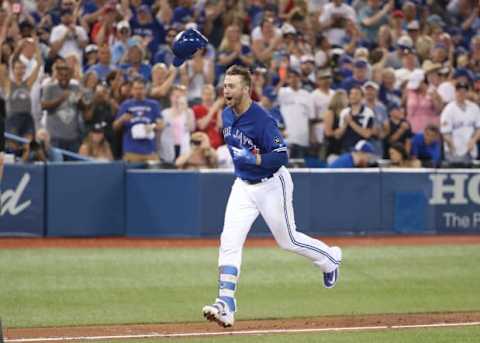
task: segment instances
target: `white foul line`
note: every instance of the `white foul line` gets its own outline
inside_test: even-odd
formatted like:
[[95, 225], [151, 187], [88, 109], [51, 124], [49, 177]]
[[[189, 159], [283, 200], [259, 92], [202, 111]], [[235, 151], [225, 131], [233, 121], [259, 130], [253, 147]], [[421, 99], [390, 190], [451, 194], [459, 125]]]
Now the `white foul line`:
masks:
[[127, 339], [163, 338], [188, 337], [222, 336], [243, 335], [273, 334], [298, 333], [332, 332], [351, 331], [381, 330], [390, 329], [402, 329], [425, 328], [453, 327], [468, 326], [479, 326], [480, 322], [459, 322], [455, 323], [443, 323], [423, 324], [401, 325], [395, 325], [389, 326], [385, 325], [375, 326], [348, 327], [328, 328], [289, 329], [250, 330], [238, 331], [210, 332], [176, 333], [166, 334], [158, 333], [123, 335], [101, 336], [88, 336], [66, 337], [49, 337], [29, 338], [5, 339], [4, 342], [9, 343], [49, 342], [71, 341], [90, 340]]

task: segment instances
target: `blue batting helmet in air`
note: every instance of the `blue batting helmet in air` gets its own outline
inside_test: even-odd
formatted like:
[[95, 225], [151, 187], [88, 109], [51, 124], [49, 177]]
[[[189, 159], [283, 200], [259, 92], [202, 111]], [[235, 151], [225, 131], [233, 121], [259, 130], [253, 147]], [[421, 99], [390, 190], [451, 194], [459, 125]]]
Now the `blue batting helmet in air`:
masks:
[[195, 29], [191, 28], [181, 32], [176, 36], [172, 49], [175, 56], [173, 62], [173, 66], [177, 67], [184, 63], [188, 59], [192, 57], [198, 50], [207, 46], [208, 42], [207, 38]]

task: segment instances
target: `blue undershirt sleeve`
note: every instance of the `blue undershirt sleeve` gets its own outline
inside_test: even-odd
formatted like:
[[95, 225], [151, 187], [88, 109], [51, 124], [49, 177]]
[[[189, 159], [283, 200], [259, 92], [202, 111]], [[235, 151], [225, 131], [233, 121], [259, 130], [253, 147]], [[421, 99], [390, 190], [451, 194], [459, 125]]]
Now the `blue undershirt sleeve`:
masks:
[[277, 169], [288, 164], [288, 156], [286, 151], [281, 151], [283, 152], [274, 152], [266, 153], [261, 155], [261, 167], [267, 168], [270, 169]]
[[261, 154], [261, 167], [271, 169], [277, 169], [284, 165], [288, 165], [288, 158], [287, 147], [274, 119], [270, 117], [266, 121], [265, 126], [263, 132], [263, 140], [262, 144], [265, 152]]

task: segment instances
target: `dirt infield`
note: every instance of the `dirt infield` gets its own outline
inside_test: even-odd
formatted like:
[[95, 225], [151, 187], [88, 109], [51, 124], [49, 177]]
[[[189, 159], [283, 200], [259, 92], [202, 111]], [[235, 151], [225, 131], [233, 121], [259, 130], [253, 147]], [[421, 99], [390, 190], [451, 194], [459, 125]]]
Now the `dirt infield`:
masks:
[[6, 342], [16, 342], [91, 341], [108, 339], [117, 341], [136, 338], [147, 338], [188, 337], [228, 335], [261, 334], [295, 332], [308, 332], [362, 330], [395, 329], [425, 327], [432, 327], [480, 325], [480, 312], [457, 312], [453, 313], [396, 314], [370, 315], [330, 316], [296, 319], [261, 320], [249, 321], [238, 321], [234, 328], [224, 329], [212, 323], [181, 323], [171, 324], [94, 326], [26, 329], [6, 329], [5, 334]]
[[[329, 316], [308, 318], [244, 321], [238, 321], [233, 329], [221, 329], [215, 324], [205, 322], [138, 325], [123, 325], [101, 326], [32, 328], [24, 329], [6, 328], [4, 332], [5, 342], [46, 342], [112, 340], [118, 341], [127, 339], [140, 338], [192, 337], [227, 334], [232, 335], [290, 332], [306, 332], [360, 330], [396, 329], [414, 327], [461, 325], [480, 325], [480, 312], [456, 312], [452, 313], [399, 314], [367, 315]], [[218, 239], [143, 239], [113, 238], [97, 238], [93, 239], [75, 238], [64, 239], [58, 238], [0, 238], [0, 249], [31, 248], [187, 248], [218, 247]], [[378, 237], [333, 237], [323, 238], [327, 243], [343, 246], [413, 245], [464, 244], [480, 244], [480, 236], [400, 236]], [[259, 239], [249, 238], [246, 245], [250, 247], [259, 247], [274, 246], [275, 242], [271, 238]]]
[[[190, 248], [217, 247], [219, 243], [217, 239], [166, 239], [122, 238], [124, 237], [112, 238], [107, 238], [0, 238], [0, 249], [31, 248]], [[324, 241], [331, 245], [347, 246], [406, 245], [470, 244], [480, 244], [480, 235], [467, 235], [455, 236], [443, 235], [441, 236], [433, 235], [431, 236], [386, 236], [352, 237], [319, 237]], [[246, 247], [266, 247], [275, 246], [275, 241], [271, 238], [247, 238]]]

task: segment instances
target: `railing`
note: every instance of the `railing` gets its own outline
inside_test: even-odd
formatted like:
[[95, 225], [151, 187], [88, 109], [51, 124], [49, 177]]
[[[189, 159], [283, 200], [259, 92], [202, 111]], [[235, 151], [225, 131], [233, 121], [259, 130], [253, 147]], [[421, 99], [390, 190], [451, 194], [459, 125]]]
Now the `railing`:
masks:
[[[74, 153], [70, 151], [54, 147], [58, 151], [65, 157], [65, 156], [74, 161], [88, 161], [92, 163], [93, 159]], [[5, 138], [22, 144], [28, 144], [30, 141], [22, 137], [9, 133], [5, 132]]]

